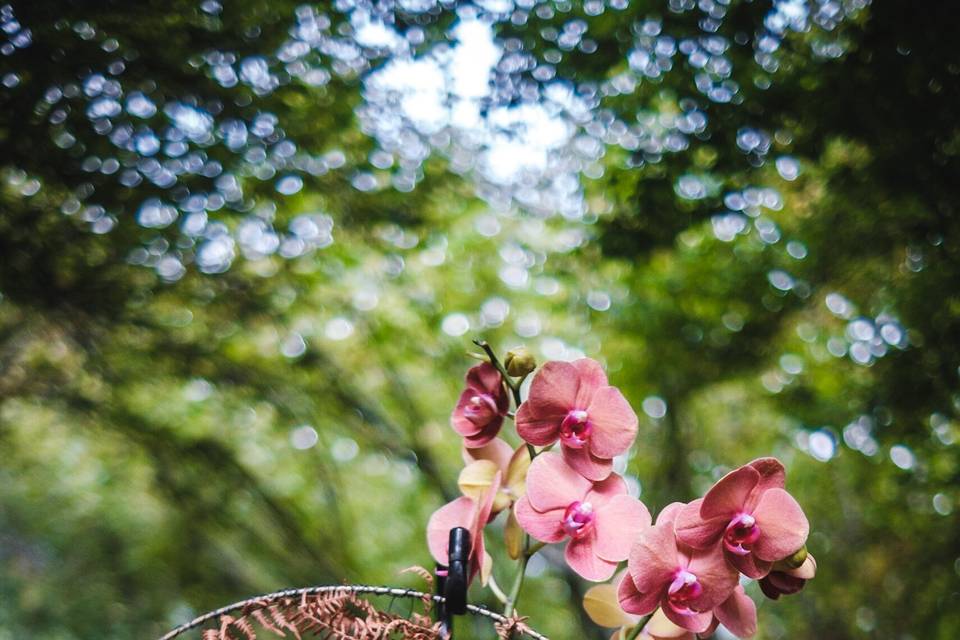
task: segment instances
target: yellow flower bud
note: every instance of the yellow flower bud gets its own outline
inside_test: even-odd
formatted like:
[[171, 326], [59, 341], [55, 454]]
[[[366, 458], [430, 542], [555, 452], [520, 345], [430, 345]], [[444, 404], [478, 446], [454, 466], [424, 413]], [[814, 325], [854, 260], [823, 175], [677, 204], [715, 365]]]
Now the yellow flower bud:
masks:
[[521, 346], [512, 349], [507, 352], [504, 361], [505, 367], [509, 375], [516, 377], [526, 376], [536, 368], [537, 364], [533, 354], [525, 347]]
[[795, 569], [803, 565], [808, 556], [808, 552], [805, 545], [793, 554], [775, 563], [774, 570], [787, 571]]

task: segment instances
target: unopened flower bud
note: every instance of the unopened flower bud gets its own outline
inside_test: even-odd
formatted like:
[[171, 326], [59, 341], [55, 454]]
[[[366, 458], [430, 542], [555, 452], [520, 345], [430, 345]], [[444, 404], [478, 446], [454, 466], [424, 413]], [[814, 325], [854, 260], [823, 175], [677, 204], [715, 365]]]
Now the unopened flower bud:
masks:
[[808, 552], [805, 545], [791, 555], [775, 563], [774, 570], [787, 571], [798, 568], [803, 565], [808, 556]]
[[802, 549], [806, 557], [801, 565], [793, 569], [777, 568], [782, 565], [784, 561], [777, 562], [769, 573], [758, 581], [761, 591], [769, 598], [776, 600], [781, 596], [795, 594], [804, 588], [806, 582], [814, 577], [816, 573], [816, 562], [814, 557]]
[[508, 374], [515, 377], [523, 377], [535, 370], [537, 365], [534, 355], [525, 347], [521, 346], [512, 349], [507, 352], [504, 361], [505, 368]]

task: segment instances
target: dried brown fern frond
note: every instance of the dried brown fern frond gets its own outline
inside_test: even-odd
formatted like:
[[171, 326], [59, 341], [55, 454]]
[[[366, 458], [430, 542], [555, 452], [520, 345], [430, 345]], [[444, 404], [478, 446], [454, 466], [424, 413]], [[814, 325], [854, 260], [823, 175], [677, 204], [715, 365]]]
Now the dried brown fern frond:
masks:
[[[413, 573], [419, 576], [427, 583], [427, 591], [433, 591], [434, 581], [434, 577], [432, 573], [424, 567], [417, 565], [413, 565], [400, 571], [401, 574], [406, 573]], [[425, 613], [429, 614], [433, 603], [432, 595], [425, 593], [423, 599]]]
[[509, 640], [515, 637], [519, 634], [534, 637], [538, 635], [529, 628], [526, 624], [527, 617], [514, 615], [508, 618], [504, 618], [494, 624], [497, 636], [501, 640]]
[[[440, 623], [434, 623], [429, 614], [433, 601], [442, 602], [442, 597], [414, 590], [360, 585], [314, 587], [281, 591], [238, 602], [203, 615], [163, 636], [160, 640], [171, 640], [191, 630], [208, 627], [202, 631], [202, 640], [258, 640], [257, 630], [267, 637], [295, 638], [316, 637], [326, 640], [444, 640]], [[549, 640], [528, 627], [522, 618], [509, 618], [474, 605], [467, 605], [468, 613], [491, 619], [500, 638], [526, 636], [538, 640]], [[406, 617], [382, 610], [370, 601], [370, 597], [380, 597], [416, 599], [423, 601], [423, 613], [412, 612]], [[414, 572], [422, 575], [418, 568], [410, 568]]]

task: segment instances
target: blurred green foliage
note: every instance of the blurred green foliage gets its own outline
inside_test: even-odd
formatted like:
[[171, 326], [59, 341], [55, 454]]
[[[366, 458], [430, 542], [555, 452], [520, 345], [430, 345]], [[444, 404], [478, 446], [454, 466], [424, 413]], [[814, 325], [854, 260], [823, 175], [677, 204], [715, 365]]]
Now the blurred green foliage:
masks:
[[[641, 436], [627, 467], [651, 510], [694, 497], [728, 469], [760, 455], [777, 454], [788, 466], [788, 486], [808, 512], [820, 574], [799, 596], [760, 604], [760, 638], [954, 638], [960, 631], [957, 417], [960, 412], [960, 219], [957, 214], [960, 58], [952, 33], [957, 18], [947, 3], [808, 3], [809, 14], [842, 5], [847, 17], [785, 32], [774, 70], [756, 68], [756, 46], [775, 7], [805, 3], [647, 1], [595, 13], [596, 3], [541, 3], [495, 22], [497, 37], [519, 42], [535, 63], [493, 84], [502, 93], [545, 68], [578, 86], [604, 86], [626, 73], [647, 22], [676, 38], [723, 37], [738, 88], [732, 101], [708, 100], [695, 89], [698, 66], [675, 57], [668, 73], [635, 81], [631, 90], [607, 91], [590, 107], [600, 120], [633, 123], [697, 109], [709, 123], [674, 154], [610, 144], [581, 191], [588, 215], [577, 221], [492, 203], [484, 177], [459, 170], [445, 144], [415, 169], [417, 188], [358, 189], [358, 174], [389, 175], [369, 165], [377, 146], [356, 115], [368, 95], [363, 81], [390, 57], [367, 49], [353, 68], [330, 49], [297, 58], [331, 71], [323, 83], [310, 82], [304, 69], [274, 64], [283, 81], [270, 91], [217, 79], [210, 52], [268, 56], [285, 42], [302, 7], [288, 2], [64, 2], [4, 5], [31, 37], [0, 57], [0, 577], [0, 638], [127, 638], [156, 636], [195, 614], [261, 591], [340, 581], [422, 586], [400, 569], [430, 562], [422, 533], [429, 514], [454, 494], [461, 453], [447, 421], [467, 366], [470, 336], [481, 335], [502, 350], [525, 341], [540, 360], [584, 354], [600, 359], [641, 415]], [[124, 96], [137, 91], [252, 124], [260, 113], [276, 114], [281, 125], [259, 141], [233, 150], [199, 135], [187, 145], [212, 170], [180, 173], [172, 190], [141, 153], [108, 137], [121, 126], [90, 117], [83, 80], [119, 62]], [[210, 217], [234, 234], [250, 211], [280, 228], [306, 212], [329, 212], [334, 242], [292, 256], [246, 254], [223, 269], [201, 269], [204, 240], [179, 223], [158, 228], [137, 224], [136, 211], [148, 197], [178, 201], [212, 188], [220, 171], [236, 176], [244, 195]], [[522, 596], [519, 611], [551, 638], [604, 637], [578, 610], [584, 585], [547, 552]], [[425, 10], [385, 9], [419, 56], [449, 39], [453, 2]], [[256, 151], [273, 153], [283, 140], [296, 141], [304, 189], [280, 196]], [[317, 8], [342, 46], [351, 39], [351, 2]], [[594, 44], [558, 55], [557, 34], [582, 19]], [[769, 133], [767, 153], [745, 152], [740, 136], [747, 130]], [[160, 131], [172, 117], [161, 108], [142, 122]], [[176, 278], [158, 267], [158, 256], [176, 254]], [[509, 584], [514, 568], [504, 560], [494, 567], [500, 584]], [[115, 155], [121, 172], [83, 168], [92, 155], [101, 169]], [[500, 521], [491, 527], [491, 545], [503, 559]], [[157, 179], [117, 183], [126, 168]], [[691, 198], [681, 181], [692, 176], [703, 193]], [[330, 159], [331, 170], [309, 171], [309, 159]], [[492, 597], [476, 588], [472, 599], [495, 607]]]

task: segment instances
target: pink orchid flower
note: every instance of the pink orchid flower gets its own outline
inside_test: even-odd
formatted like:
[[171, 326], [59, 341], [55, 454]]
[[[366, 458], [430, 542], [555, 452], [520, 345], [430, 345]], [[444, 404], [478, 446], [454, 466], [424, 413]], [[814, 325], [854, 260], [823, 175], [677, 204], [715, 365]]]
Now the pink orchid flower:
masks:
[[433, 513], [427, 524], [427, 537], [428, 547], [434, 559], [440, 564], [447, 565], [449, 561], [448, 548], [450, 530], [455, 527], [464, 527], [470, 532], [471, 548], [468, 560], [470, 569], [469, 574], [470, 582], [479, 572], [484, 585], [488, 576], [489, 560], [485, 550], [483, 530], [490, 518], [494, 500], [499, 488], [501, 476], [498, 472], [488, 490], [477, 500], [467, 497], [460, 497], [442, 507]]
[[517, 432], [527, 442], [536, 446], [546, 446], [560, 440], [562, 453], [569, 465], [585, 478], [596, 481], [605, 479], [612, 472], [612, 458], [627, 451], [636, 437], [638, 425], [637, 416], [619, 390], [609, 385], [606, 376], [598, 362], [584, 358], [571, 363], [555, 361], [546, 363], [538, 372], [532, 382], [527, 400], [519, 407], [516, 417]]
[[573, 570], [588, 581], [605, 581], [613, 575], [619, 562], [628, 558], [631, 546], [641, 532], [650, 526], [651, 518], [645, 506], [638, 500], [628, 495], [626, 483], [619, 475], [613, 474], [598, 483], [586, 479], [565, 462], [563, 457], [555, 453], [544, 453], [534, 459], [528, 472], [526, 495], [515, 504], [515, 516], [521, 527], [534, 538], [545, 543], [555, 543], [570, 538], [565, 550], [566, 561]]
[[729, 473], [716, 483], [703, 498], [693, 501], [680, 512], [676, 521], [676, 535], [685, 544], [697, 549], [711, 549], [720, 539], [727, 560], [744, 575], [753, 578], [761, 578], [769, 572], [773, 562], [786, 558], [803, 546], [809, 533], [809, 524], [801, 508], [794, 498], [784, 490], [784, 467], [775, 458], [761, 458]]
[[674, 521], [679, 511], [685, 506], [681, 503], [673, 503], [663, 510], [657, 520], [656, 525], [644, 531], [630, 553], [628, 564], [631, 579], [625, 579], [620, 585], [619, 600], [624, 611], [645, 616], [660, 606], [667, 618], [677, 625], [694, 633], [704, 633], [711, 626], [714, 609], [732, 595], [738, 583], [737, 572], [728, 565], [719, 549], [704, 551], [693, 549], [678, 541], [674, 532]]
[[693, 640], [710, 637], [721, 623], [737, 638], [748, 638], [754, 636], [757, 627], [756, 606], [752, 599], [747, 596], [742, 586], [737, 585], [730, 596], [713, 610], [713, 618], [706, 630], [700, 633], [695, 633], [673, 623], [665, 614], [663, 609], [658, 609], [649, 620], [638, 637], [642, 640]]
[[501, 471], [505, 474], [511, 459], [514, 454], [514, 450], [507, 442], [500, 438], [493, 438], [487, 443], [478, 447], [468, 447], [464, 446], [461, 451], [462, 458], [465, 465], [481, 460], [488, 460], [494, 462]]
[[464, 445], [469, 448], [481, 447], [493, 440], [499, 432], [508, 409], [510, 401], [503, 384], [501, 375], [491, 363], [484, 362], [471, 368], [466, 375], [466, 389], [462, 392], [451, 417], [451, 423], [455, 431], [464, 437]]
[[702, 633], [695, 633], [675, 624], [668, 618], [662, 608], [656, 611], [639, 636], [643, 640], [694, 640], [707, 638], [713, 635], [719, 625], [723, 624], [737, 638], [749, 638], [755, 635], [757, 626], [756, 607], [752, 599], [747, 596], [742, 586], [737, 585], [730, 597], [714, 609], [710, 625]]
[[497, 472], [501, 474], [499, 489], [493, 504], [493, 515], [508, 508], [525, 493], [525, 479], [531, 460], [526, 445], [522, 445], [515, 450], [499, 437], [480, 447], [474, 448], [463, 447], [462, 456], [466, 466], [461, 472], [458, 483], [464, 496], [476, 498], [488, 488]]
[[777, 600], [782, 595], [792, 595], [802, 590], [806, 582], [815, 576], [817, 565], [814, 557], [808, 554], [803, 563], [798, 567], [792, 569], [787, 567], [781, 568], [775, 566], [768, 575], [759, 580], [761, 591], [770, 599]]

